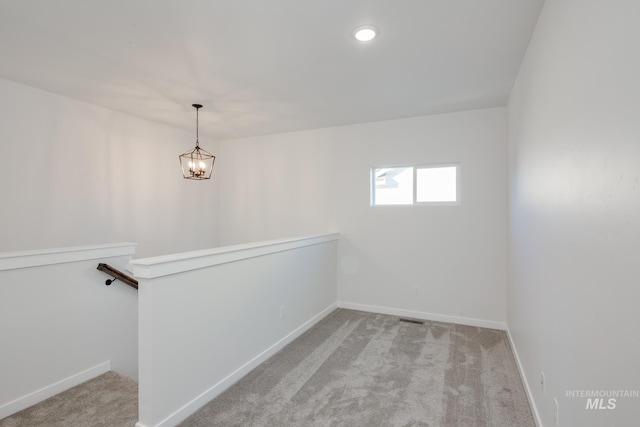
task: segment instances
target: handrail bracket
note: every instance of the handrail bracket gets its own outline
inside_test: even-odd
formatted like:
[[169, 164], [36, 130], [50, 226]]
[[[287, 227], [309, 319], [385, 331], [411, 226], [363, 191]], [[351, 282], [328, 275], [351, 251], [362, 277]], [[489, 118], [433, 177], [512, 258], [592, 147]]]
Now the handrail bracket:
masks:
[[113, 279], [109, 279], [104, 282], [108, 287], [114, 280], [119, 280], [128, 285], [138, 290], [138, 281], [107, 264], [103, 263], [99, 263], [97, 269], [104, 272], [113, 277]]

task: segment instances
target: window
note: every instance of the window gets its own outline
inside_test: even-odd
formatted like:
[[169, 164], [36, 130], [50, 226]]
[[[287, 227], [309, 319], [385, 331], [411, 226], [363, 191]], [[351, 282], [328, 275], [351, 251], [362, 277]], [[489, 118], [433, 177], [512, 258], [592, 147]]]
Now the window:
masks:
[[445, 165], [427, 165], [392, 167], [375, 167], [371, 169], [371, 206], [429, 204], [434, 205], [459, 205], [459, 164], [447, 164]]
[[373, 190], [375, 203], [372, 205], [404, 205], [413, 203], [413, 167], [400, 167], [398, 168], [384, 168], [374, 169], [374, 186]]
[[430, 167], [416, 168], [416, 202], [457, 202], [458, 198], [457, 191], [457, 166], [448, 166], [444, 167]]

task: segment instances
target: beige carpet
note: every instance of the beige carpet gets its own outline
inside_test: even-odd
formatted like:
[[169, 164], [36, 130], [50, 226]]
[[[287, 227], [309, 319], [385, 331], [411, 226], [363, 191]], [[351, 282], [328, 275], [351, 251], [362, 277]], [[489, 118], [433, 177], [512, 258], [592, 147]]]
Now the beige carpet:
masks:
[[110, 427], [133, 427], [138, 419], [137, 388], [137, 382], [131, 379], [112, 372], [108, 372], [102, 375], [59, 394], [4, 419], [0, 420], [0, 427], [87, 427], [91, 426]]
[[182, 423], [181, 427], [214, 426], [271, 426], [420, 427], [432, 426], [507, 427], [535, 427], [525, 392], [505, 332], [496, 330], [427, 321], [424, 325], [402, 322], [396, 317], [339, 309]]
[[[506, 335], [503, 331], [434, 322], [419, 324], [402, 322], [396, 317], [339, 309], [326, 318], [182, 423], [183, 427], [211, 426], [274, 427], [300, 426], [365, 427], [442, 427], [457, 426], [480, 427], [535, 427], [534, 422]], [[101, 426], [108, 427], [133, 426], [137, 420], [137, 384], [132, 380], [110, 372], [0, 421], [0, 427], [37, 427], [44, 426], [77, 427]]]

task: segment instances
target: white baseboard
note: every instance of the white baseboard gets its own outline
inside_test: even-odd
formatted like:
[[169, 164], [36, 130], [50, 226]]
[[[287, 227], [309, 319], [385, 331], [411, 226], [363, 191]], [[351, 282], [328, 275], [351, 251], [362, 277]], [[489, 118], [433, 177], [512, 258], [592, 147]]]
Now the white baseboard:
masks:
[[405, 317], [451, 323], [501, 330], [506, 330], [506, 323], [502, 322], [487, 320], [454, 316], [431, 313], [393, 308], [367, 305], [342, 301], [338, 301], [337, 306], [343, 308], [369, 312]]
[[535, 422], [537, 427], [543, 427], [539, 413], [533, 397], [531, 388], [524, 371], [519, 357], [518, 352], [509, 329], [507, 326], [506, 331], [508, 338], [521, 378], [523, 382], [532, 413], [533, 413]]
[[[190, 402], [185, 405], [165, 419], [156, 425], [156, 427], [166, 427], [175, 426], [220, 394], [251, 371], [301, 335], [337, 308], [337, 304], [333, 303], [311, 319], [271, 346], [257, 356], [213, 386]], [[135, 427], [148, 427], [143, 424], [138, 422]]]
[[0, 405], [0, 419], [2, 419], [62, 392], [107, 372], [111, 369], [109, 360], [100, 364], [49, 385], [7, 403]]

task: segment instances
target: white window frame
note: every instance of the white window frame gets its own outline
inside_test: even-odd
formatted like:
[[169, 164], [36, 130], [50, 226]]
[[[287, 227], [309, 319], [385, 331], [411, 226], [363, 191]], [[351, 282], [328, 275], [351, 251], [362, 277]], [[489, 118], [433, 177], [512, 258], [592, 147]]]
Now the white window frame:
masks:
[[[456, 206], [461, 205], [461, 162], [448, 162], [446, 163], [434, 163], [412, 164], [373, 166], [370, 169], [370, 207], [391, 207], [424, 206]], [[375, 197], [375, 170], [384, 168], [412, 168], [413, 180], [413, 200], [411, 204], [376, 204]], [[417, 202], [417, 169], [441, 168], [445, 167], [456, 167], [456, 201], [433, 201]]]

